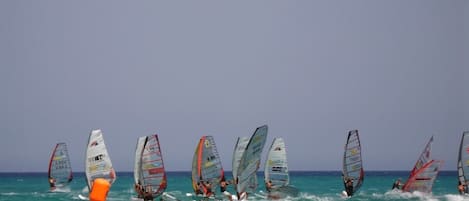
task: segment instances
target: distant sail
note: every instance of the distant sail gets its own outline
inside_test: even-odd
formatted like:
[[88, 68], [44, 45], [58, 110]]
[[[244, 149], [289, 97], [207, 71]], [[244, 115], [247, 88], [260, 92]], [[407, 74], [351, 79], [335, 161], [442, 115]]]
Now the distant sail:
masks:
[[233, 153], [232, 162], [232, 174], [233, 178], [236, 178], [237, 176], [237, 171], [239, 164], [240, 161], [246, 147], [249, 142], [250, 137], [238, 137]]
[[255, 133], [251, 137], [244, 151], [237, 169], [237, 179], [236, 177], [237, 182], [236, 189], [238, 193], [246, 192], [251, 193], [256, 191], [257, 185], [257, 179], [256, 174], [259, 167], [262, 151], [266, 141], [268, 128], [266, 124], [256, 129]]
[[165, 190], [167, 186], [167, 181], [166, 174], [164, 166], [163, 159], [159, 142], [157, 135], [151, 135], [147, 136], [141, 157], [141, 169], [140, 169], [142, 176], [142, 185], [147, 189], [151, 186], [151, 190], [153, 197], [160, 196]]
[[424, 149], [411, 172], [408, 179], [402, 188], [403, 191], [411, 192], [415, 191], [426, 192], [431, 192], [432, 187], [435, 179], [443, 162], [441, 161], [431, 160], [431, 150], [433, 139], [433, 135], [427, 144]]
[[[468, 131], [463, 132], [463, 133], [459, 149], [458, 164], [457, 162], [458, 172], [458, 177], [459, 181], [463, 184], [469, 182], [469, 131]], [[465, 193], [469, 193], [469, 189], [466, 184], [465, 189]]]
[[95, 178], [103, 178], [107, 180], [112, 184], [116, 180], [116, 176], [108, 153], [104, 141], [103, 135], [101, 130], [93, 130], [90, 134], [87, 145], [86, 153], [85, 168], [85, 173], [88, 186], [89, 190], [91, 190], [92, 184]]
[[265, 165], [264, 175], [265, 179], [265, 182], [272, 181], [272, 186], [276, 187], [287, 186], [289, 183], [289, 176], [287, 158], [285, 144], [283, 138], [275, 138], [273, 141], [269, 150]]
[[432, 187], [439, 171], [443, 163], [443, 161], [436, 160], [432, 160], [428, 162], [427, 162], [410, 177], [404, 186], [402, 190], [405, 191], [409, 192], [418, 191], [428, 193], [432, 191]]
[[364, 172], [362, 162], [361, 145], [359, 137], [358, 130], [349, 131], [345, 147], [343, 161], [343, 174], [344, 178], [351, 178], [354, 184], [353, 191], [354, 192], [358, 191], [362, 184], [364, 179]]
[[[194, 154], [192, 166], [192, 180], [193, 190], [197, 193], [198, 186], [197, 184], [201, 181], [205, 182], [209, 180], [214, 190], [224, 176], [221, 160], [218, 153], [214, 139], [212, 136], [202, 136], [197, 145], [196, 150]], [[206, 191], [203, 189], [199, 189], [203, 192]]]
[[143, 176], [141, 170], [141, 158], [143, 151], [143, 149], [145, 145], [145, 141], [147, 140], [147, 136], [143, 136], [138, 138], [135, 151], [135, 155], [134, 174], [134, 181], [137, 185], [139, 183], [141, 184], [143, 180]]
[[67, 184], [71, 182], [73, 178], [70, 160], [67, 147], [65, 143], [57, 143], [52, 153], [49, 164], [48, 172], [48, 176], [49, 178], [53, 178], [55, 181], [55, 186], [60, 187], [66, 186]]

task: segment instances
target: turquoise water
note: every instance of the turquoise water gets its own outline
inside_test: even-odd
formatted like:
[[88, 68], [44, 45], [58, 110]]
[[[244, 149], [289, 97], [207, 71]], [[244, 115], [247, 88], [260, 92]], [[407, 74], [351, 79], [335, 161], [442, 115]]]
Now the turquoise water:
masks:
[[[445, 171], [440, 173], [433, 189], [433, 194], [427, 195], [416, 193], [403, 193], [391, 192], [390, 189], [394, 180], [399, 177], [405, 180], [409, 172], [387, 171], [377, 171], [371, 172], [366, 172], [364, 184], [358, 193], [351, 200], [447, 200], [451, 201], [462, 200], [469, 200], [469, 197], [464, 197], [457, 195], [456, 185], [457, 181], [456, 171]], [[47, 173], [0, 173], [0, 201], [32, 200], [37, 201], [60, 200], [80, 200], [77, 195], [81, 194], [86, 195], [84, 173], [74, 173], [74, 179], [71, 184], [69, 189], [59, 192], [52, 193], [48, 192]], [[287, 200], [316, 200], [321, 201], [344, 200], [339, 194], [343, 189], [340, 172], [336, 171], [322, 171], [318, 172], [291, 172], [291, 184], [297, 187], [301, 192], [299, 197], [293, 198], [287, 198]], [[192, 197], [187, 197], [186, 193], [192, 193], [191, 185], [190, 172], [168, 172], [168, 188], [166, 191], [181, 200], [192, 200]], [[133, 173], [129, 172], [124, 173], [119, 172], [117, 181], [114, 183], [108, 196], [108, 200], [130, 200], [135, 194], [132, 189], [133, 181]], [[250, 196], [249, 200], [264, 200], [263, 196], [264, 185], [261, 183], [255, 196]], [[262, 173], [259, 173], [259, 181], [263, 181]], [[228, 190], [233, 192], [232, 186]], [[227, 171], [226, 175], [232, 174]]]

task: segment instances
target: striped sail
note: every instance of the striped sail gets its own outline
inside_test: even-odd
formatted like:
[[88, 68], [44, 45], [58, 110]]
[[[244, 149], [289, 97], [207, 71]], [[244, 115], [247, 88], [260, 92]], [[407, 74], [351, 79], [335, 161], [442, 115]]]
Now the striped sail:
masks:
[[269, 150], [265, 165], [264, 174], [265, 178], [265, 182], [271, 181], [273, 188], [277, 188], [283, 186], [287, 186], [289, 183], [289, 176], [286, 149], [284, 141], [282, 138], [275, 138], [273, 141]]
[[[194, 152], [192, 171], [192, 177], [193, 189], [197, 194], [197, 190], [198, 186], [197, 183], [201, 181], [205, 182], [208, 181], [212, 184], [212, 188], [214, 190], [224, 176], [221, 160], [218, 153], [214, 139], [212, 136], [202, 136], [197, 145], [195, 153]], [[204, 193], [205, 189], [199, 189]]]
[[141, 158], [143, 151], [143, 150], [147, 136], [143, 136], [145, 137], [139, 137], [137, 141], [135, 152], [134, 174], [134, 182], [137, 184], [142, 182], [143, 180], [141, 169]]
[[[465, 184], [468, 182], [469, 176], [469, 131], [468, 131], [463, 132], [463, 133], [459, 149], [458, 161], [457, 165], [458, 169], [458, 177], [460, 183]], [[466, 184], [465, 189], [465, 193], [469, 193], [469, 189]]]
[[94, 130], [90, 133], [87, 145], [86, 153], [85, 168], [85, 172], [87, 183], [89, 190], [91, 190], [92, 184], [95, 178], [103, 178], [108, 180], [112, 184], [116, 180], [116, 176], [113, 168], [111, 160], [107, 151], [103, 136], [101, 130]]
[[146, 138], [141, 157], [141, 174], [143, 179], [142, 184], [147, 191], [150, 187], [153, 197], [160, 196], [165, 190], [167, 186], [167, 181], [160, 144], [159, 143], [158, 137], [155, 133], [155, 135], [151, 135]]
[[53, 150], [50, 160], [49, 165], [48, 172], [48, 176], [49, 178], [53, 178], [55, 181], [55, 186], [58, 187], [63, 187], [67, 185], [71, 182], [73, 178], [69, 155], [68, 156], [68, 151], [67, 147], [65, 143], [57, 143]]
[[259, 167], [262, 151], [266, 141], [268, 128], [266, 124], [256, 129], [255, 133], [251, 137], [244, 151], [237, 169], [237, 176], [236, 181], [237, 179], [236, 189], [238, 193], [246, 192], [251, 193], [256, 191], [257, 185], [257, 179], [256, 174]]
[[422, 167], [415, 172], [415, 174], [410, 177], [403, 188], [403, 191], [412, 192], [417, 191], [426, 193], [430, 193], [432, 191], [432, 187], [439, 171], [444, 161], [432, 160], [423, 165]]
[[431, 157], [431, 149], [433, 140], [433, 136], [432, 136], [426, 145], [423, 151], [419, 157], [419, 158], [414, 166], [414, 167], [411, 172], [408, 179], [404, 185], [402, 189], [404, 191], [413, 191], [411, 187], [410, 186], [414, 185], [412, 184], [415, 180], [413, 179], [422, 168], [431, 160], [430, 155]]
[[364, 179], [364, 172], [362, 162], [361, 145], [358, 130], [349, 131], [345, 147], [343, 161], [343, 173], [344, 179], [351, 178], [354, 184], [353, 188], [353, 192], [358, 191], [362, 184]]

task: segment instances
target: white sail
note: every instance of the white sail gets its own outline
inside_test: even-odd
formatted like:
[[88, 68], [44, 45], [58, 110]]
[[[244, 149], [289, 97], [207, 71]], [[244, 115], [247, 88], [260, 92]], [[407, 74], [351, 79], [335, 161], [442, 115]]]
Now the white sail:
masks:
[[237, 176], [237, 171], [239, 164], [240, 161], [246, 147], [249, 142], [250, 137], [238, 137], [233, 153], [232, 162], [232, 174], [233, 178], [236, 178]]
[[92, 184], [95, 178], [103, 178], [108, 180], [111, 184], [115, 181], [116, 177], [110, 158], [105, 145], [103, 135], [101, 130], [93, 130], [90, 134], [87, 145], [86, 153], [85, 168], [85, 173], [88, 186], [89, 190], [91, 190]]
[[53, 178], [55, 181], [55, 186], [58, 187], [62, 187], [67, 185], [72, 179], [73, 178], [69, 155], [68, 156], [68, 151], [67, 147], [65, 143], [57, 143], [52, 153], [49, 164], [48, 174], [49, 178]]
[[137, 141], [135, 152], [135, 156], [134, 173], [134, 182], [137, 183], [141, 183], [142, 181], [142, 175], [140, 170], [141, 164], [141, 157], [146, 139], [147, 139], [147, 136], [143, 136], [145, 137], [139, 137]]
[[[465, 131], [467, 132], [463, 132], [463, 133], [459, 149], [458, 162], [457, 166], [458, 168], [458, 174], [459, 182], [461, 182], [461, 184], [465, 184], [469, 181], [469, 131]], [[469, 193], [469, 189], [466, 184], [465, 186], [465, 193]]]
[[267, 159], [266, 160], [264, 172], [265, 182], [271, 181], [274, 188], [277, 188], [283, 186], [287, 186], [289, 183], [289, 176], [286, 149], [284, 141], [282, 138], [275, 138], [272, 143], [268, 153]]
[[[251, 137], [244, 151], [237, 169], [237, 179], [236, 177], [237, 182], [236, 189], [238, 193], [248, 192], [249, 193], [255, 192], [257, 185], [257, 180], [256, 174], [258, 169], [260, 165], [261, 154], [266, 141], [268, 128], [266, 124], [256, 129], [255, 133]], [[256, 183], [254, 186], [253, 181]]]

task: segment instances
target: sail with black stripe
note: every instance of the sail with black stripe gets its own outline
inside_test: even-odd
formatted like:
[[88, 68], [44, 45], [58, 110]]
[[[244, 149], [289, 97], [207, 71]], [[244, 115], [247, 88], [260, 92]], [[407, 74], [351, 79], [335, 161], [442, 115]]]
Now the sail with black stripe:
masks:
[[[464, 184], [468, 183], [469, 175], [469, 131], [464, 131], [466, 132], [463, 132], [460, 144], [459, 151], [457, 166], [458, 170], [458, 177], [460, 184]], [[467, 185], [464, 185], [464, 189], [465, 193], [469, 193], [469, 189]]]

